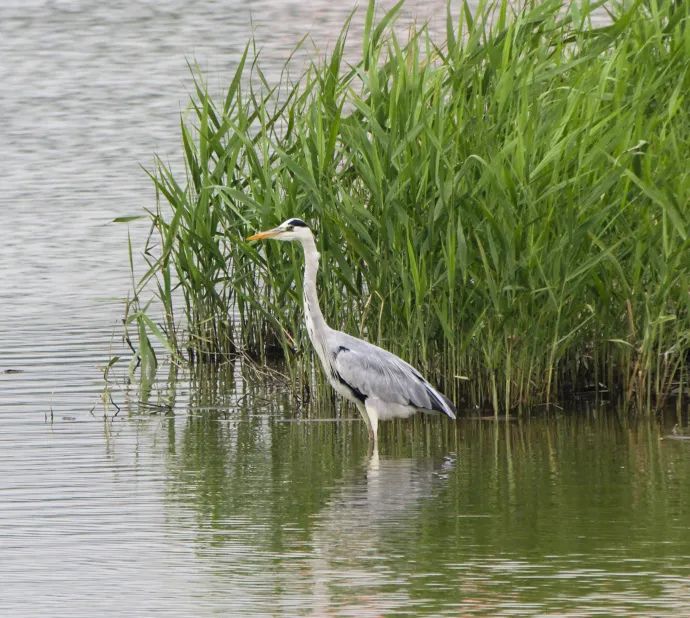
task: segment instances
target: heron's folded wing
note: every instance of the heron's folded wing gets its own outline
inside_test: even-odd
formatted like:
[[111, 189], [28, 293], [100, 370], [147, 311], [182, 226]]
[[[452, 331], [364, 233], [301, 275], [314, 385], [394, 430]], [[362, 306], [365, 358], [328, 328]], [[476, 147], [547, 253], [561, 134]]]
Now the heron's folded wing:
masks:
[[411, 406], [420, 409], [445, 411], [437, 406], [436, 398], [429, 388], [424, 378], [406, 363], [391, 353], [361, 341], [356, 341], [359, 345], [355, 348], [352, 344], [339, 346], [333, 350], [333, 366], [339, 380], [355, 392], [361, 393], [365, 397], [375, 397], [387, 402]]

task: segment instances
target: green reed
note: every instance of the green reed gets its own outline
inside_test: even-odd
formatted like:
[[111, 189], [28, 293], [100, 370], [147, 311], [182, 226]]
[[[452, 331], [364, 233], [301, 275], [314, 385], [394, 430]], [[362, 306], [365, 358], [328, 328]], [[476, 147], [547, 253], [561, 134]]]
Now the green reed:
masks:
[[314, 360], [303, 330], [300, 296], [302, 259], [298, 248], [279, 243], [249, 244], [243, 238], [292, 216], [302, 217], [315, 228], [322, 259], [320, 290], [324, 313], [332, 325], [391, 349], [424, 368], [460, 405], [488, 405], [497, 411], [550, 402], [584, 388], [609, 389], [648, 410], [687, 385], [690, 348], [690, 164], [690, 9], [687, 3], [640, 1], [616, 6], [604, 27], [591, 24], [592, 12], [603, 3], [528, 2], [514, 10], [507, 1], [482, 1], [474, 13], [466, 3], [457, 19], [448, 14], [446, 42], [434, 41], [425, 27], [414, 30], [401, 42], [393, 27], [399, 4], [376, 22], [374, 2], [368, 6], [360, 60], [345, 57], [348, 21], [328, 58], [312, 63], [296, 82], [267, 83], [249, 45], [223, 97], [212, 96], [198, 71], [190, 107], [180, 123], [187, 175], [177, 176], [160, 160], [151, 174], [159, 197], [147, 251], [150, 269], [136, 286], [135, 300], [153, 283], [165, 315], [157, 327], [151, 308], [132, 312], [145, 351], [150, 334], [162, 339], [175, 356], [192, 361], [221, 361], [239, 352], [263, 360], [276, 355], [287, 358], [294, 382], [306, 389], [314, 381]]

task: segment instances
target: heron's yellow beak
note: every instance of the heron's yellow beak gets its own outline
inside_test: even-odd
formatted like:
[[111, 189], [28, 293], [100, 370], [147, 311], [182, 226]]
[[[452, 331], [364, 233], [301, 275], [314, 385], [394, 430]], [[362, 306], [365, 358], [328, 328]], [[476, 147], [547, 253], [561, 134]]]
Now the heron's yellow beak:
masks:
[[279, 228], [275, 228], [261, 232], [259, 232], [246, 238], [247, 241], [261, 240], [271, 238], [276, 236], [282, 232]]

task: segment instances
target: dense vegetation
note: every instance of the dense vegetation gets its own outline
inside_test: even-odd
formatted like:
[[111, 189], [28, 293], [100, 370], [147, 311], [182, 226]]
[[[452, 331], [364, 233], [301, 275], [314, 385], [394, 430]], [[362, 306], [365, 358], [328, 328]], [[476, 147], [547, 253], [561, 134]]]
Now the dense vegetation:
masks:
[[[690, 3], [642, 0], [617, 6], [603, 27], [591, 24], [593, 4], [553, 0], [511, 8], [508, 2], [482, 2], [474, 12], [465, 4], [458, 18], [448, 17], [447, 40], [442, 44], [421, 27], [402, 44], [393, 27], [397, 7], [376, 22], [373, 2], [368, 9], [360, 60], [344, 56], [347, 26], [328, 57], [311, 65], [296, 83], [268, 84], [248, 48], [224, 97], [212, 97], [198, 73], [191, 107], [181, 124], [187, 175], [178, 178], [161, 162], [151, 174], [160, 197], [147, 250], [150, 268], [138, 284], [128, 321], [139, 325], [138, 361], [153, 363], [149, 335], [162, 339], [172, 354], [193, 362], [222, 361], [239, 351], [262, 360], [276, 354], [287, 357], [293, 372], [309, 379], [312, 356], [302, 325], [300, 248], [280, 243], [248, 244], [245, 235], [299, 215], [315, 228], [322, 257], [320, 288], [324, 313], [331, 324], [394, 350], [422, 368], [462, 405], [488, 405], [497, 410], [548, 402], [580, 390], [606, 388], [649, 410], [686, 385], [690, 345], [690, 103]], [[166, 314], [160, 323], [140, 298], [153, 280]]]

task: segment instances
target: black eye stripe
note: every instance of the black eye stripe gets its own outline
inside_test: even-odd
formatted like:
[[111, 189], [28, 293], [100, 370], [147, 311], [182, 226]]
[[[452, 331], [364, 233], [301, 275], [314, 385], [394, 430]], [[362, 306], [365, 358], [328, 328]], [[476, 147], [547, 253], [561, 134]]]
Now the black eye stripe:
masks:
[[287, 222], [288, 226], [297, 227], [307, 227], [307, 225], [301, 219], [295, 218], [293, 219], [292, 219]]

